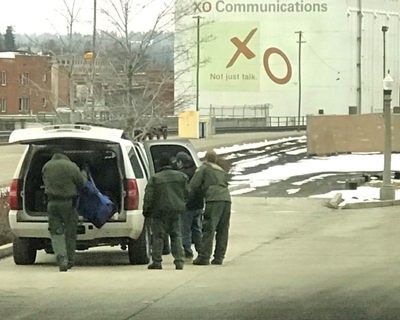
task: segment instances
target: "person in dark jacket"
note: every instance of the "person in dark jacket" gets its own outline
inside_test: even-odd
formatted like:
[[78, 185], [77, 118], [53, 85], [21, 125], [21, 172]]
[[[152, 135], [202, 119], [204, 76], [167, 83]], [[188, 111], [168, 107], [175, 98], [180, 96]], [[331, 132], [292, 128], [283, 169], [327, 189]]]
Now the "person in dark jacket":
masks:
[[149, 179], [145, 191], [143, 211], [144, 216], [151, 219], [151, 227], [153, 235], [152, 242], [152, 262], [147, 269], [162, 269], [162, 256], [165, 236], [167, 232], [171, 239], [171, 252], [174, 258], [174, 263], [177, 270], [183, 269], [184, 263], [184, 252], [182, 244], [181, 227], [181, 214], [183, 213], [188, 197], [188, 179], [186, 175], [173, 169], [170, 165], [170, 157], [168, 153], [164, 153], [160, 156], [158, 164], [162, 169]]
[[218, 159], [215, 151], [208, 151], [205, 156], [206, 160], [201, 167], [197, 169], [190, 183], [190, 198], [199, 192], [204, 195], [206, 204], [204, 213], [203, 228], [203, 235], [199, 255], [193, 262], [194, 265], [209, 265], [212, 252], [214, 235], [216, 239], [214, 254], [214, 258], [211, 262], [212, 264], [221, 265], [223, 262], [227, 248], [229, 233], [229, 229], [231, 210], [231, 199], [228, 187], [228, 177], [226, 172], [216, 163]]
[[[185, 259], [189, 260], [193, 259], [193, 252], [191, 247], [193, 243], [197, 252], [199, 252], [202, 236], [202, 218], [204, 203], [203, 197], [196, 196], [186, 204], [186, 208], [182, 216], [182, 238], [185, 255]], [[191, 157], [186, 153], [182, 151], [176, 155], [176, 161], [178, 170], [186, 174], [190, 181], [194, 175], [196, 168], [197, 168]]]
[[62, 149], [57, 149], [50, 160], [43, 166], [42, 175], [46, 194], [48, 202], [47, 207], [48, 218], [52, 244], [53, 249], [56, 256], [60, 271], [68, 271], [73, 265], [76, 243], [78, 219], [78, 214], [76, 208], [76, 203], [78, 191], [85, 186], [87, 179], [86, 173], [82, 172], [76, 164], [69, 159], [66, 155], [62, 154]]

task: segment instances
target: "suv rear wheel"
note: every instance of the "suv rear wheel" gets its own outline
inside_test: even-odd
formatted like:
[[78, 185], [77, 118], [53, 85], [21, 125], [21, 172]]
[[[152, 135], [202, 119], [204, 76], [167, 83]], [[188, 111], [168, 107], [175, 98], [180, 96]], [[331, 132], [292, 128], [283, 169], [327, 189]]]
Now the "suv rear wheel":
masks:
[[13, 256], [15, 264], [20, 265], [30, 265], [35, 263], [37, 251], [36, 247], [35, 242], [33, 239], [27, 238], [19, 238], [15, 237], [13, 243]]
[[128, 243], [128, 250], [129, 260], [132, 265], [141, 264], [148, 264], [150, 260], [151, 253], [151, 249], [150, 240], [151, 239], [150, 228], [146, 222], [145, 222], [143, 230], [140, 236], [137, 240], [130, 239]]

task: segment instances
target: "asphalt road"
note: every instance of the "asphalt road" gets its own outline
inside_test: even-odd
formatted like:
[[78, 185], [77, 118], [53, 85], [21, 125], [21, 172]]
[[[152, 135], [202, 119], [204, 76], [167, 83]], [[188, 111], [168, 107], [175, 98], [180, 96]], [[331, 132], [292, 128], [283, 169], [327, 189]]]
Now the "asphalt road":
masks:
[[317, 320], [399, 319], [400, 291], [399, 265], [400, 219], [397, 207], [377, 208], [365, 210], [334, 210], [324, 207], [324, 201], [316, 199], [294, 198], [262, 198], [234, 197], [229, 247], [224, 266], [200, 266], [186, 265], [183, 271], [174, 270], [171, 256], [164, 256], [164, 270], [147, 270], [145, 266], [129, 266], [126, 252], [106, 248], [78, 253], [77, 266], [65, 273], [58, 272], [54, 256], [41, 252], [34, 266], [15, 266], [11, 257], [0, 261], [0, 319], [59, 320], [69, 320], [188, 319], [274, 319], [283, 320], [292, 319]]

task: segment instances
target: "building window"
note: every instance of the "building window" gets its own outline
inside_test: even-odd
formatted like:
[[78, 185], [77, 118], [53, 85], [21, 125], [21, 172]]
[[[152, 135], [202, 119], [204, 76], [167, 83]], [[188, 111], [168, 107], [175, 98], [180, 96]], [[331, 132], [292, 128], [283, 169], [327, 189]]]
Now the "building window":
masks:
[[20, 76], [20, 84], [23, 85], [28, 85], [29, 83], [29, 73], [21, 73]]
[[7, 71], [1, 71], [0, 74], [0, 85], [2, 86], [6, 86], [7, 81], [6, 72]]
[[22, 113], [29, 112], [30, 108], [30, 99], [28, 98], [20, 98], [19, 101], [19, 112], [24, 112]]
[[46, 107], [47, 106], [47, 102], [46, 98], [43, 98], [43, 107]]
[[0, 112], [2, 113], [6, 113], [7, 111], [7, 102], [6, 98], [0, 98]]
[[46, 82], [47, 80], [47, 75], [45, 72], [43, 75], [43, 82]]

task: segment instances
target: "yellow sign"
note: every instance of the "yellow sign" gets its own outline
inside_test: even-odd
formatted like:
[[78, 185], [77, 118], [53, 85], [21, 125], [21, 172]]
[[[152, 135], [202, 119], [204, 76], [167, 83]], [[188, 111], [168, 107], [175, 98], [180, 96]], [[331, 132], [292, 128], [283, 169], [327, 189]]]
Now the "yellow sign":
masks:
[[84, 56], [85, 62], [92, 62], [93, 60], [93, 56], [94, 56], [93, 52], [86, 52]]

